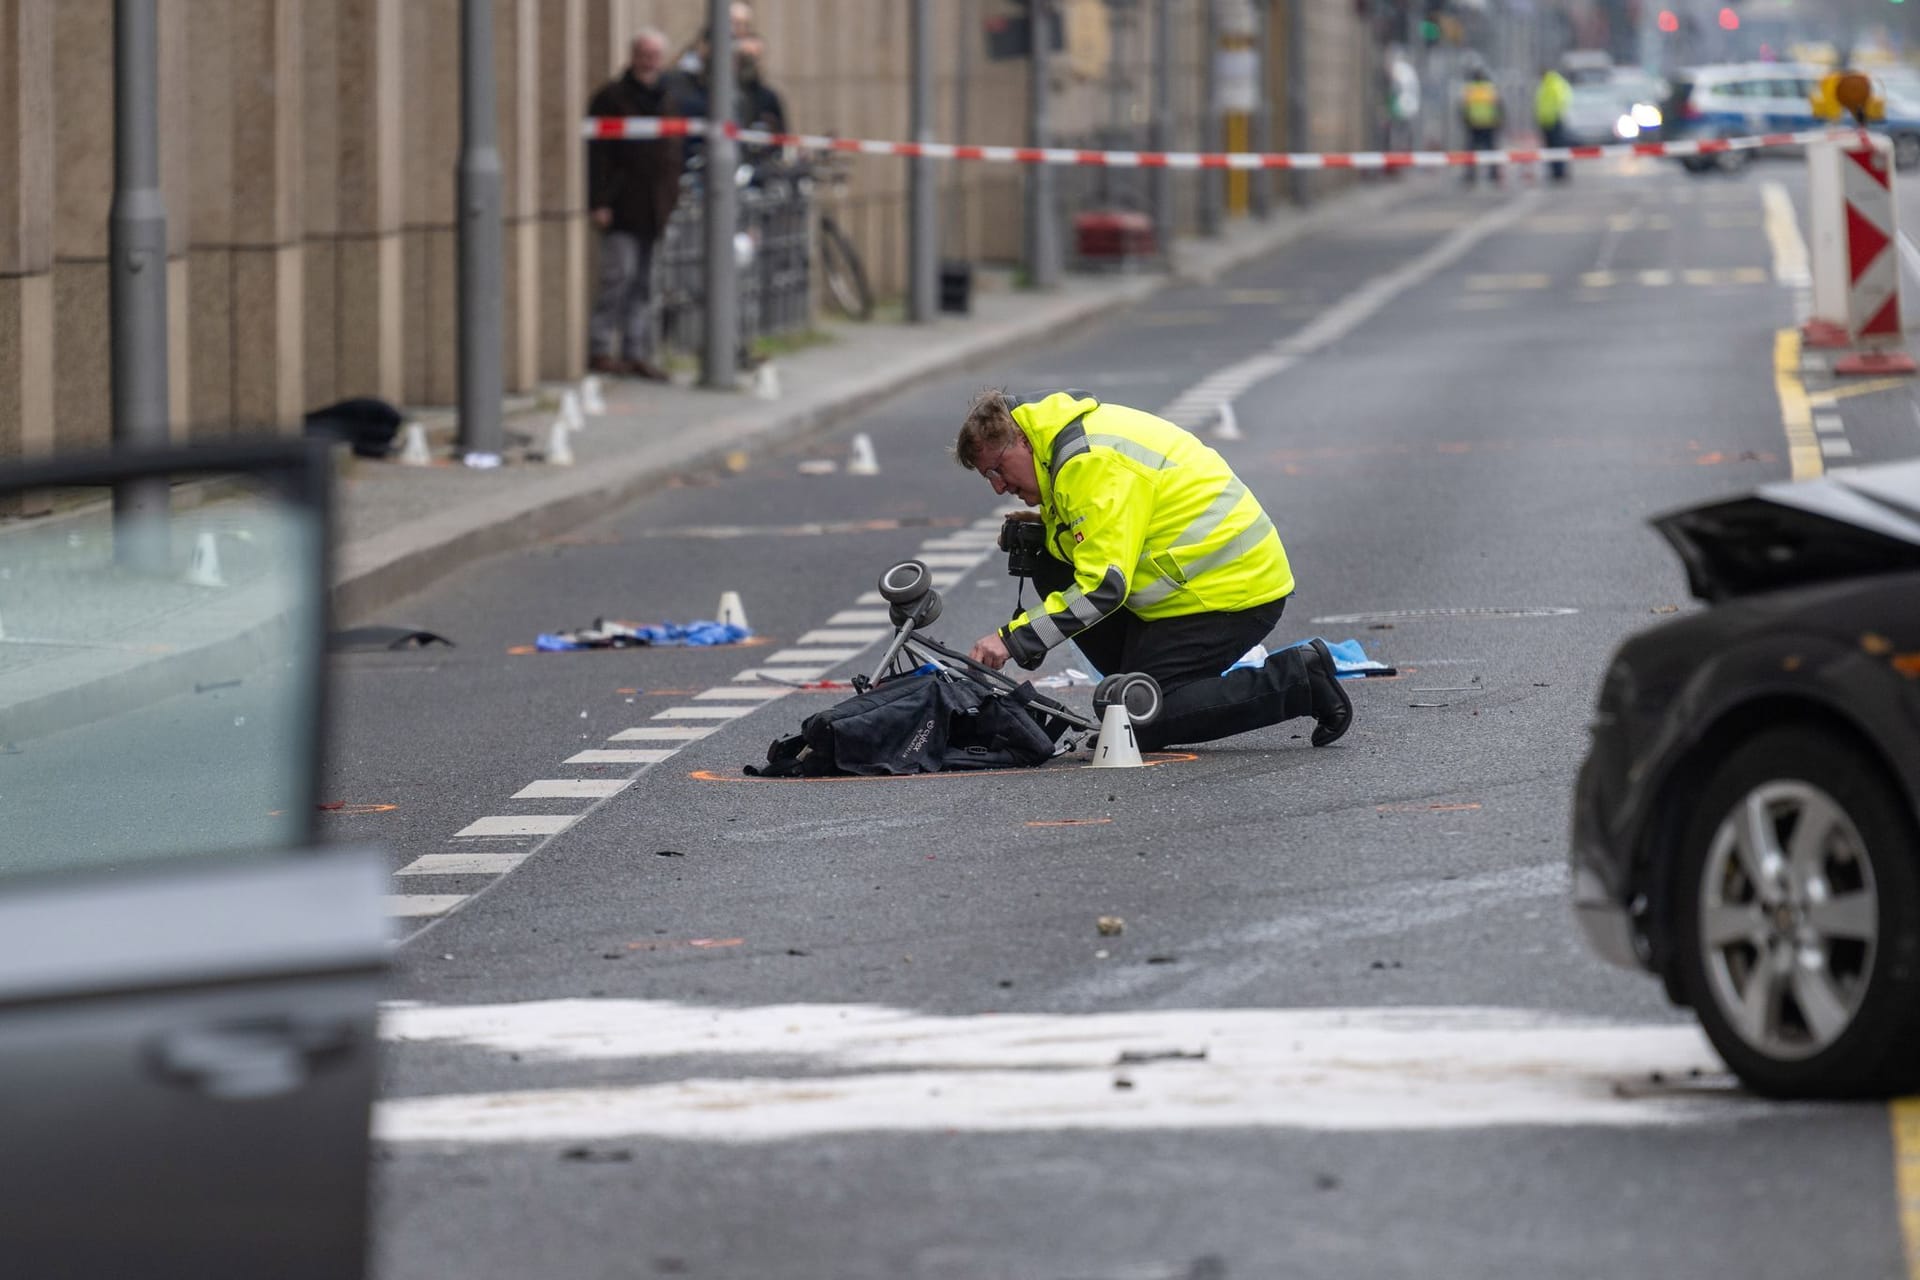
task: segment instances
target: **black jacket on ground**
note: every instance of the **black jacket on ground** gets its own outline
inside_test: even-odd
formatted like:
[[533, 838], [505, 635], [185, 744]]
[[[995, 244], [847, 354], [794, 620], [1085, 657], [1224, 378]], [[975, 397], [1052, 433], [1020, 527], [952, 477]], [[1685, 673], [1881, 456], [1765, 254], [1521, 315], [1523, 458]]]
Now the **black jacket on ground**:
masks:
[[[679, 197], [682, 162], [681, 139], [621, 140], [595, 140], [588, 143], [588, 208], [611, 208], [613, 229], [654, 241], [662, 235]], [[668, 77], [663, 76], [651, 87], [639, 83], [630, 70], [601, 88], [593, 97], [587, 111], [594, 117], [677, 116], [681, 114]]]

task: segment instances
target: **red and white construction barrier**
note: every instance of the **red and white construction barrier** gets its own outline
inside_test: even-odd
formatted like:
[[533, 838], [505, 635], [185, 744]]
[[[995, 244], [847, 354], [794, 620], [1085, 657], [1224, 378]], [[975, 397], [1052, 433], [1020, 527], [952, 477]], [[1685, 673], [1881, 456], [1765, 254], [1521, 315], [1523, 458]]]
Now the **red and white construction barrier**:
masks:
[[[748, 145], [790, 147], [811, 151], [1001, 163], [1193, 170], [1388, 170], [1637, 157], [1687, 157], [1808, 144], [1817, 141], [1863, 136], [1856, 130], [1822, 130], [1671, 142], [1476, 151], [1424, 151], [1320, 153], [1227, 153], [1116, 151], [880, 141], [816, 135], [770, 133], [727, 124], [724, 134]], [[586, 118], [582, 132], [589, 140], [648, 139], [704, 136], [710, 127], [704, 119], [638, 117]]]
[[1802, 329], [1808, 346], [1853, 349], [1833, 363], [1834, 372], [1842, 374], [1913, 373], [1917, 366], [1905, 350], [1899, 300], [1900, 277], [1892, 143], [1884, 137], [1863, 134], [1809, 148], [1813, 316]]

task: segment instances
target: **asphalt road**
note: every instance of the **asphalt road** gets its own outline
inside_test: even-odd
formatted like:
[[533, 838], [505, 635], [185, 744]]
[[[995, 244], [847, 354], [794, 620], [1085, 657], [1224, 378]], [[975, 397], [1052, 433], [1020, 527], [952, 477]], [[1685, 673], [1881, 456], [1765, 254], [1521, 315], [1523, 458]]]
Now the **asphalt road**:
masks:
[[[1217, 287], [1177, 289], [1011, 362], [889, 401], [825, 436], [656, 494], [554, 543], [472, 567], [388, 616], [452, 636], [458, 648], [341, 658], [331, 833], [392, 847], [405, 917], [378, 1134], [377, 1272], [384, 1279], [650, 1276], [1127, 1278], [1903, 1274], [1884, 1106], [1774, 1107], [1742, 1094], [1652, 981], [1601, 966], [1579, 943], [1565, 903], [1564, 826], [1592, 694], [1611, 646], [1686, 601], [1680, 569], [1644, 522], [1651, 514], [1788, 474], [1772, 354], [1795, 297], [1774, 280], [1760, 187], [1800, 180], [1791, 164], [1702, 179], [1650, 164], [1584, 170], [1565, 190], [1432, 188], [1399, 208], [1300, 243]], [[1234, 404], [1245, 439], [1217, 444], [1277, 520], [1301, 585], [1273, 639], [1355, 638], [1402, 675], [1357, 683], [1354, 731], [1316, 751], [1298, 721], [1121, 773], [1073, 768], [899, 781], [755, 782], [739, 771], [832, 694], [740, 699], [737, 677], [819, 629], [853, 631], [878, 571], [930, 542], [964, 560], [1000, 504], [945, 453], [973, 389], [1073, 387], [1156, 410], [1224, 371], [1245, 382]], [[515, 655], [539, 633], [593, 621], [708, 618], [722, 590], [739, 591], [762, 644], [747, 648]], [[1014, 592], [995, 555], [953, 581], [937, 635], [963, 646], [1005, 618]], [[853, 431], [871, 435], [881, 475], [801, 474], [808, 459], [844, 459]], [[658, 752], [657, 764], [569, 759], [600, 749]], [[458, 834], [505, 829], [539, 816], [553, 835]], [[1877, 451], [1911, 454], [1916, 436], [1888, 430]]]

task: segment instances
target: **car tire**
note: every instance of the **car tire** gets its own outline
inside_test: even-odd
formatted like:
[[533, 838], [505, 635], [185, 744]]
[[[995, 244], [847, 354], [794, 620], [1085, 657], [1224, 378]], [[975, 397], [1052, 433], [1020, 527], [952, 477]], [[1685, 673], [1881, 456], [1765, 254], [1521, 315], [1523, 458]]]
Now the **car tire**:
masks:
[[1680, 161], [1683, 168], [1689, 173], [1695, 175], [1705, 174], [1711, 168], [1711, 162], [1708, 158], [1697, 156], [1683, 156]]
[[1718, 172], [1729, 175], [1737, 175], [1743, 173], [1753, 162], [1753, 152], [1746, 150], [1731, 150], [1718, 153], [1713, 160], [1713, 166]]
[[1673, 962], [1679, 987], [1723, 1059], [1754, 1092], [1782, 1098], [1884, 1096], [1920, 1087], [1920, 836], [1902, 795], [1879, 762], [1837, 732], [1806, 726], [1771, 730], [1744, 743], [1717, 767], [1687, 828], [1677, 867]]
[[1920, 134], [1903, 133], [1894, 136], [1893, 140], [1895, 168], [1901, 172], [1908, 172], [1920, 167]]

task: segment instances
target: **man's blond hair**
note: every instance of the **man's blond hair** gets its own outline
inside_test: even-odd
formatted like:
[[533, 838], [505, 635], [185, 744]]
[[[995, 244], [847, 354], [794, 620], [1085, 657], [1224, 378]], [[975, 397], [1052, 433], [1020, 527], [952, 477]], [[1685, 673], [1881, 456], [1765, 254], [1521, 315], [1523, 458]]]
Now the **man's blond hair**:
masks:
[[991, 388], [977, 394], [967, 413], [954, 447], [954, 455], [959, 465], [968, 470], [977, 470], [976, 462], [982, 453], [1000, 448], [1018, 439], [1022, 432], [1011, 416], [1012, 400], [1003, 389]]

